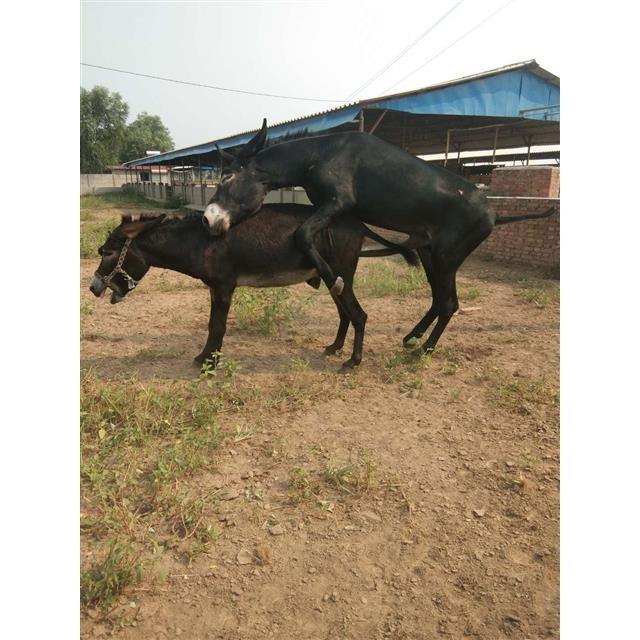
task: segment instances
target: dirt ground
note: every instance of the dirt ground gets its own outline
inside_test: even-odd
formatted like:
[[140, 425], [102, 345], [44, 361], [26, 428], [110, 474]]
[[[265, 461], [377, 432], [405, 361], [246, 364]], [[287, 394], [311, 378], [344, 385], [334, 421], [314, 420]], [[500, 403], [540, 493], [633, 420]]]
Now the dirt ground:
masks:
[[[294, 298], [308, 300], [303, 313], [268, 337], [237, 329], [232, 309], [223, 353], [237, 364], [236, 383], [267, 395], [290, 384], [291, 398], [259, 412], [241, 406], [217, 418], [228, 436], [210, 467], [189, 480], [190, 485], [220, 496], [212, 519], [220, 534], [208, 552], [186, 561], [177, 553], [167, 556], [165, 579], [130, 587], [118, 602], [133, 613], [126, 624], [113, 625], [95, 609], [82, 609], [82, 639], [116, 635], [124, 640], [267, 638], [333, 639], [548, 638], [559, 634], [559, 305], [556, 295], [539, 301], [530, 283], [557, 291], [557, 281], [542, 281], [540, 275], [470, 258], [459, 273], [462, 312], [453, 318], [434, 357], [417, 366], [403, 362], [401, 339], [429, 306], [425, 293], [359, 297], [368, 315], [363, 364], [351, 375], [337, 373], [351, 346], [351, 331], [343, 354], [325, 358], [321, 349], [333, 341], [338, 318], [328, 293], [302, 285], [292, 288]], [[205, 342], [209, 305], [208, 291], [200, 284], [178, 274], [153, 269], [135, 291], [119, 306], [92, 297], [87, 288], [97, 260], [81, 261], [82, 367], [105, 381], [129, 374], [149, 385], [198, 378], [191, 361]], [[357, 484], [340, 483], [340, 470], [350, 465], [361, 476]], [[95, 554], [90, 539], [82, 542], [83, 568]]]

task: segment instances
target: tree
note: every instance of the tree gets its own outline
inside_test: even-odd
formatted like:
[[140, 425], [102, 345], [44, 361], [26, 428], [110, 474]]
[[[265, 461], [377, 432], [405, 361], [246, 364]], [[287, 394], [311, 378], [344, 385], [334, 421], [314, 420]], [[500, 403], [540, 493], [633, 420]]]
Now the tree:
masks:
[[119, 159], [123, 162], [139, 158], [144, 157], [149, 150], [156, 150], [162, 152], [168, 151], [173, 148], [174, 144], [169, 131], [163, 124], [161, 118], [156, 115], [150, 115], [146, 112], [141, 112], [133, 122], [128, 125], [125, 136]]
[[99, 173], [104, 171], [108, 166], [116, 163], [119, 159], [126, 131], [126, 121], [130, 110], [118, 92], [110, 93], [106, 87], [96, 86], [89, 91], [81, 87], [80, 102], [80, 173]]

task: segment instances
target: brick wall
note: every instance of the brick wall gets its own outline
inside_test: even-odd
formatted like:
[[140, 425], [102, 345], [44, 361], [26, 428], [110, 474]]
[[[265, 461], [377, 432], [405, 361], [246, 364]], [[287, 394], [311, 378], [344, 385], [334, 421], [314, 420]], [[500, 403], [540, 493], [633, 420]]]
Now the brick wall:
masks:
[[[512, 223], [495, 227], [488, 239], [479, 246], [474, 253], [481, 256], [490, 256], [499, 260], [521, 262], [537, 266], [557, 268], [560, 263], [560, 216], [558, 212], [549, 218]], [[560, 206], [559, 198], [489, 196], [490, 207], [500, 216], [523, 215], [527, 213], [543, 212], [553, 206]]]
[[494, 170], [492, 176], [490, 190], [492, 195], [509, 196], [522, 196], [552, 198], [558, 198], [560, 189], [560, 172], [559, 167], [543, 166], [525, 166], [521, 167], [501, 167]]

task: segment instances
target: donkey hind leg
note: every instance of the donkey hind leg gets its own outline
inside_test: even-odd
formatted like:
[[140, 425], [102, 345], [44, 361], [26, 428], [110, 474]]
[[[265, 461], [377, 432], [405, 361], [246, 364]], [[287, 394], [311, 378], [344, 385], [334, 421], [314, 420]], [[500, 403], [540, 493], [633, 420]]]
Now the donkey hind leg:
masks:
[[422, 352], [432, 352], [450, 320], [459, 307], [456, 289], [456, 274], [459, 267], [473, 250], [491, 233], [492, 225], [486, 219], [482, 218], [461, 237], [458, 232], [443, 233], [434, 244], [432, 253], [434, 305], [437, 309], [437, 321], [427, 340], [422, 347]]
[[339, 298], [335, 298], [345, 310], [353, 324], [355, 333], [353, 351], [350, 359], [343, 363], [341, 370], [343, 372], [353, 368], [361, 363], [363, 348], [364, 332], [367, 319], [367, 315], [360, 305], [352, 289], [352, 276], [347, 276], [347, 280], [343, 291]]
[[319, 275], [331, 292], [340, 295], [344, 287], [344, 282], [341, 276], [336, 277], [332, 269], [320, 254], [314, 244], [314, 239], [317, 233], [328, 226], [335, 217], [345, 212], [349, 207], [340, 201], [336, 200], [331, 203], [323, 205], [298, 228], [295, 235], [295, 241], [300, 250], [306, 253]]
[[350, 323], [350, 319], [349, 315], [345, 310], [340, 302], [339, 298], [334, 293], [330, 293], [339, 313], [340, 321], [337, 333], [334, 342], [326, 347], [324, 350], [324, 355], [334, 355], [335, 353], [343, 348], [346, 336]]
[[432, 302], [430, 307], [423, 317], [416, 325], [403, 339], [403, 344], [406, 346], [413, 338], [421, 338], [426, 331], [438, 315], [437, 296], [437, 288], [436, 290], [437, 281], [434, 277], [434, 269], [430, 249], [429, 247], [420, 247], [416, 249], [423, 267], [432, 292]]

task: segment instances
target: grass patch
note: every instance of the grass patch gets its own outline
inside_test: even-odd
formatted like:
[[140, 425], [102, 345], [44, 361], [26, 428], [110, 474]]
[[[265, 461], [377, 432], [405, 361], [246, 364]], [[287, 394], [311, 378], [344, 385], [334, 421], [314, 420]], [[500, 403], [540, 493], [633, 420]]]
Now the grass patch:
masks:
[[83, 222], [81, 226], [80, 239], [80, 258], [98, 258], [98, 249], [105, 241], [111, 231], [119, 225], [119, 219], [115, 217], [104, 220]]
[[481, 296], [480, 291], [478, 287], [473, 286], [469, 287], [464, 287], [459, 293], [459, 299], [465, 302], [469, 302], [477, 300]]
[[104, 383], [88, 372], [81, 381], [81, 483], [83, 503], [82, 531], [100, 544], [111, 539], [117, 539], [103, 563], [84, 574], [86, 586], [83, 601], [108, 605], [112, 595], [131, 582], [132, 573], [124, 570], [134, 566], [130, 545], [146, 548], [186, 541], [186, 552], [189, 557], [206, 550], [217, 535], [212, 523], [215, 497], [188, 494], [182, 482], [200, 471], [212, 468], [223, 437], [215, 422], [220, 400], [208, 387], [198, 382], [148, 386], [131, 377]]
[[104, 610], [110, 607], [126, 587], [140, 582], [143, 577], [143, 567], [140, 561], [140, 554], [135, 554], [130, 545], [115, 538], [111, 543], [105, 558], [81, 574], [81, 602], [87, 606], [101, 606]]
[[522, 301], [536, 306], [542, 308], [553, 301], [558, 301], [559, 297], [559, 288], [556, 286], [548, 285], [543, 287], [537, 286], [528, 287], [518, 292], [517, 296]]
[[314, 298], [310, 297], [303, 300], [293, 298], [288, 288], [253, 289], [242, 288], [234, 294], [233, 305], [237, 329], [265, 336], [274, 334], [279, 327], [290, 323], [294, 318], [299, 316]]
[[80, 197], [80, 202], [81, 220], [83, 215], [90, 217], [92, 211], [97, 211], [111, 208], [134, 209], [144, 208], [147, 209], [179, 209], [183, 204], [182, 200], [178, 198], [173, 198], [169, 200], [158, 201], [145, 198], [144, 196], [136, 192], [123, 190], [98, 194], [88, 194]]
[[392, 295], [401, 296], [419, 289], [423, 291], [427, 284], [424, 272], [420, 267], [414, 268], [407, 265], [399, 259], [387, 259], [365, 264], [356, 274], [354, 285], [354, 289], [361, 296], [383, 297]]
[[530, 415], [533, 407], [543, 405], [557, 406], [559, 402], [558, 392], [545, 378], [533, 379], [510, 375], [508, 372], [495, 368], [484, 370], [483, 378], [488, 384], [490, 399], [494, 405], [511, 413], [522, 415]]
[[97, 258], [97, 250], [104, 242], [109, 232], [120, 224], [119, 216], [106, 217], [93, 215], [101, 211], [116, 208], [126, 210], [144, 209], [148, 210], [159, 209], [178, 209], [182, 204], [178, 201], [159, 201], [149, 200], [137, 193], [133, 192], [122, 191], [80, 196], [80, 218], [81, 222], [80, 237], [80, 258]]

